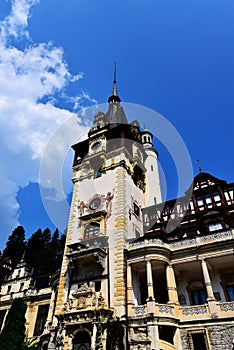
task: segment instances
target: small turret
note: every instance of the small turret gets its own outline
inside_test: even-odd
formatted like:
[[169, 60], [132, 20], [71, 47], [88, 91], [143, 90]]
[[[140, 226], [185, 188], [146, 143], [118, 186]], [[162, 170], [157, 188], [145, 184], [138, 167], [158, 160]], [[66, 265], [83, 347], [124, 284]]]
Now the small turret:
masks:
[[145, 148], [152, 148], [153, 146], [153, 141], [152, 143], [153, 137], [153, 136], [151, 132], [149, 131], [144, 127], [144, 129], [141, 133], [141, 137], [143, 146]]
[[162, 202], [162, 198], [160, 181], [158, 165], [158, 153], [155, 149], [153, 143], [153, 134], [149, 131], [148, 131], [144, 125], [144, 129], [141, 133], [142, 144], [144, 148], [147, 155], [145, 162], [145, 168], [147, 169], [146, 174], [146, 183], [145, 202], [145, 206], [150, 206]]

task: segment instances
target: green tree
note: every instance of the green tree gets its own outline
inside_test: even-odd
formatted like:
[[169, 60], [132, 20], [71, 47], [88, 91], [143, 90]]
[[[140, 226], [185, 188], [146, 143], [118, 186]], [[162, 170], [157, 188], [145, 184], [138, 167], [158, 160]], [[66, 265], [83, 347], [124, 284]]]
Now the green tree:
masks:
[[65, 246], [66, 240], [66, 234], [64, 234], [66, 233], [62, 234], [59, 240], [59, 251], [63, 251]]
[[12, 233], [9, 237], [5, 248], [3, 252], [3, 258], [5, 258], [9, 257], [11, 261], [12, 267], [13, 268], [18, 264], [22, 257], [24, 253], [26, 246], [25, 235], [25, 231], [23, 227], [22, 226], [18, 226]]
[[51, 234], [49, 229], [48, 228], [43, 231], [39, 229], [28, 239], [25, 258], [28, 264], [33, 267], [42, 272], [49, 270], [50, 270], [51, 263], [53, 263], [54, 255], [51, 248], [50, 244], [51, 240]]
[[59, 231], [56, 229], [52, 236], [50, 231], [47, 227], [43, 232], [41, 229], [38, 230], [28, 239], [25, 258], [27, 263], [31, 266], [42, 272], [49, 271], [53, 270], [55, 260], [58, 253], [61, 249], [61, 245], [62, 246], [65, 239], [59, 238]]
[[0, 335], [0, 349], [5, 350], [20, 350], [24, 349], [25, 329], [25, 313], [27, 307], [22, 298], [17, 298], [13, 300], [10, 310], [7, 315], [3, 330]]

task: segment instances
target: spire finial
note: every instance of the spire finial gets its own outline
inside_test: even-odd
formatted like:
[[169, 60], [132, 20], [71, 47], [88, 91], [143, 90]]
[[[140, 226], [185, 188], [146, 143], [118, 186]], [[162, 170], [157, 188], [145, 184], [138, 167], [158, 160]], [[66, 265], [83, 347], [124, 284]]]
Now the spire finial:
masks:
[[114, 73], [113, 88], [112, 95], [114, 96], [118, 96], [117, 91], [117, 87], [116, 72], [116, 60], [114, 63]]
[[114, 63], [114, 77], [113, 84], [112, 95], [113, 96], [109, 97], [108, 101], [109, 103], [112, 102], [112, 103], [117, 102], [121, 102], [121, 101], [118, 95], [117, 91], [117, 87], [116, 72], [116, 60]]
[[198, 158], [197, 160], [199, 173], [202, 173], [202, 170], [200, 164], [200, 160]]

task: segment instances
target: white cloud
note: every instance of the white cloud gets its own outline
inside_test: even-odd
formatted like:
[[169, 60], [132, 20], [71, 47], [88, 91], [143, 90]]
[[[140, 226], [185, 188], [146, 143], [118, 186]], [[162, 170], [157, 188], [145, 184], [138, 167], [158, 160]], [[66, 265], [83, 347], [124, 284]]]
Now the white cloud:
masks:
[[9, 40], [9, 36], [12, 36], [16, 38], [23, 35], [24, 36], [28, 37], [29, 35], [27, 30], [26, 30], [28, 23], [28, 19], [30, 14], [30, 10], [32, 6], [37, 4], [40, 0], [11, 0], [11, 11], [10, 15], [6, 17], [4, 21], [2, 21], [1, 26], [1, 41], [5, 42]]
[[[40, 159], [48, 141], [61, 123], [74, 116], [73, 112], [56, 107], [51, 101], [55, 93], [62, 92], [64, 87], [68, 84], [82, 78], [82, 74], [73, 75], [69, 72], [62, 48], [56, 47], [50, 43], [44, 43], [32, 44], [27, 28], [31, 8], [40, 2], [37, 0], [11, 0], [12, 7], [11, 12], [0, 24], [0, 136], [1, 144], [0, 167], [0, 179], [1, 183], [0, 194], [0, 209], [1, 235], [5, 234], [5, 239], [1, 238], [3, 243], [14, 227], [18, 224], [19, 212], [19, 205], [16, 198], [19, 188], [27, 186], [29, 182], [38, 181]], [[93, 100], [84, 94], [81, 97], [77, 96], [72, 99], [76, 107], [82, 98]], [[24, 37], [24, 49], [17, 47], [17, 39]], [[86, 129], [80, 123], [79, 130], [81, 132]], [[38, 102], [49, 96], [46, 103]]]

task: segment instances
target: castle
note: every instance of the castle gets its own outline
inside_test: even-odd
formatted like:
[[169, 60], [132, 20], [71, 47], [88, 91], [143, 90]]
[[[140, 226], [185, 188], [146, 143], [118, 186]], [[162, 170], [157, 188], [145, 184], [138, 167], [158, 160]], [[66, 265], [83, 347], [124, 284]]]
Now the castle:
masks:
[[[107, 112], [99, 112], [95, 117], [87, 139], [74, 145], [73, 178], [74, 188], [67, 230], [67, 238], [61, 268], [51, 276], [49, 285], [46, 276], [36, 275], [23, 259], [2, 283], [0, 299], [0, 324], [3, 324], [12, 299], [22, 296], [27, 304], [27, 330], [29, 337], [39, 337], [39, 349], [88, 350], [108, 349], [108, 322], [122, 325], [122, 343], [124, 349], [139, 350], [233, 350], [234, 332], [234, 183], [230, 183], [200, 171], [183, 197], [162, 203], [162, 199], [158, 163], [158, 154], [153, 145], [153, 135], [149, 130], [141, 130], [137, 120], [129, 123], [117, 92], [115, 76], [112, 95], [108, 99], [109, 107]], [[110, 349], [119, 349], [117, 344]], [[115, 338], [115, 327], [111, 336]]]

